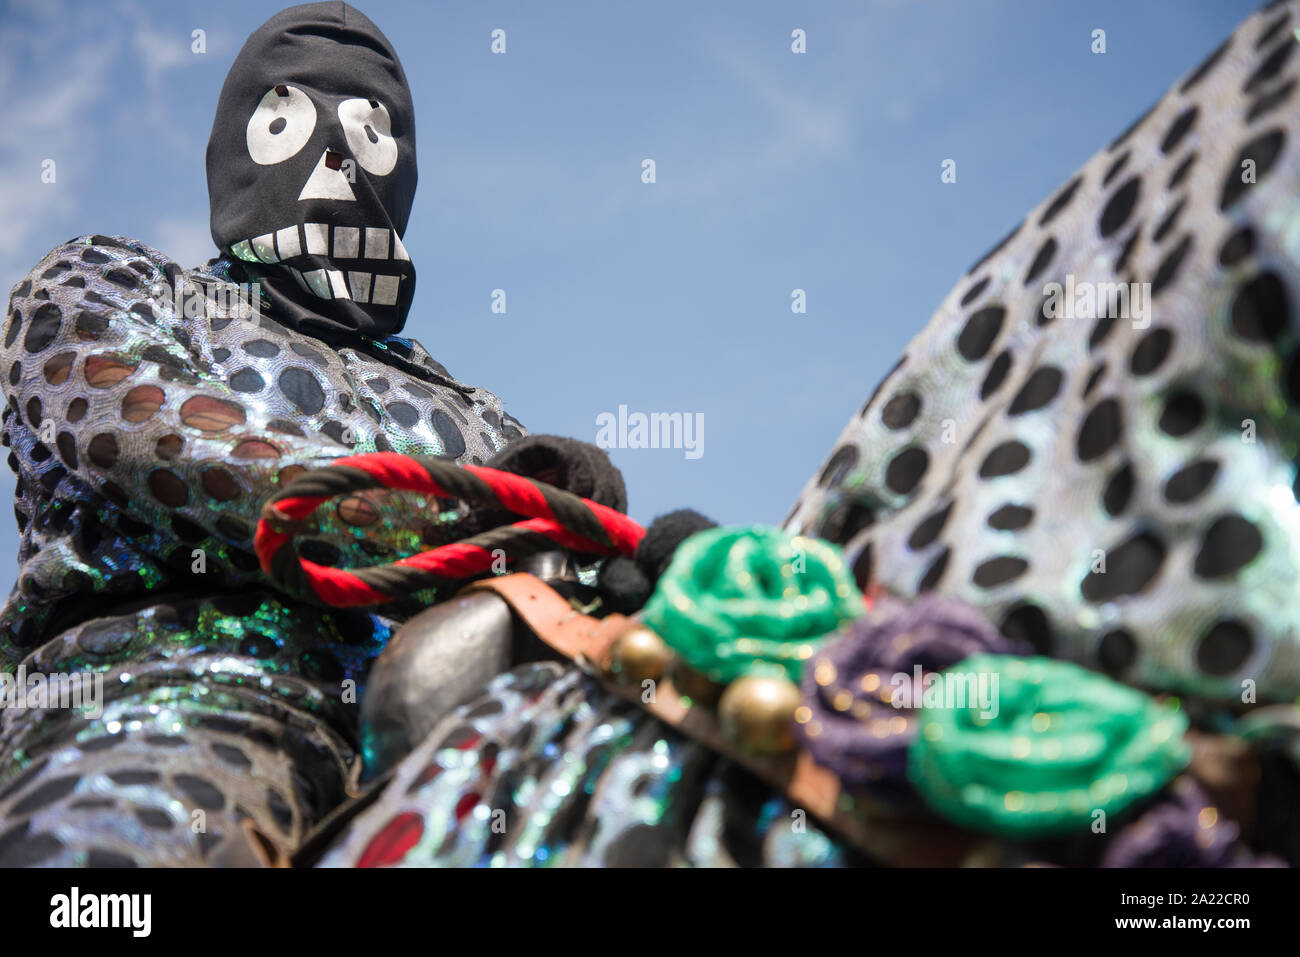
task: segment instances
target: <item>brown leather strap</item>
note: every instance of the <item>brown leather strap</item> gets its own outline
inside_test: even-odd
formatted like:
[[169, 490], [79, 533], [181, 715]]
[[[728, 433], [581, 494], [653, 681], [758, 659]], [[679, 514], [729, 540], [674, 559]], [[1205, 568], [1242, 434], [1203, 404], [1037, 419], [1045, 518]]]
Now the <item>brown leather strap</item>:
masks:
[[[724, 734], [712, 708], [689, 706], [667, 676], [657, 682], [648, 701], [640, 690], [604, 682], [608, 690], [637, 705], [684, 734], [750, 771], [859, 849], [879, 860], [902, 866], [956, 866], [975, 843], [974, 837], [934, 818], [903, 818], [886, 815], [842, 791], [836, 775], [814, 763], [806, 751], [774, 757], [755, 755], [739, 750]], [[539, 638], [570, 659], [589, 664], [602, 672], [612, 643], [634, 620], [617, 614], [599, 620], [575, 610], [568, 601], [536, 577], [525, 572], [479, 580], [463, 591], [490, 590], [501, 596]]]
[[478, 580], [462, 591], [489, 590], [503, 597], [535, 634], [557, 651], [574, 660], [584, 660], [598, 668], [602, 667], [614, 639], [631, 624], [631, 619], [617, 613], [599, 620], [575, 610], [568, 601], [539, 579], [526, 572]]

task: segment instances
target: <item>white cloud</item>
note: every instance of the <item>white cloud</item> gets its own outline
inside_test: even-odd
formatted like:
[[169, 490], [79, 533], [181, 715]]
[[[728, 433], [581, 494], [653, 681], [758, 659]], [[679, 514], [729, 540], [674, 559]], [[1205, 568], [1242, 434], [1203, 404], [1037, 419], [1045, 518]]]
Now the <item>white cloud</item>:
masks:
[[[124, 83], [116, 77], [125, 62], [144, 77], [133, 92], [132, 117], [142, 118], [154, 128], [154, 148], [194, 149], [193, 142], [179, 139], [170, 118], [166, 74], [186, 66], [193, 57], [189, 30], [164, 31], [156, 27], [157, 16], [130, 0], [105, 8], [20, 0], [9, 11], [6, 29], [0, 32], [0, 129], [8, 131], [0, 147], [0, 223], [0, 292], [5, 293], [32, 265], [34, 235], [39, 227], [63, 227], [59, 240], [90, 228], [77, 217], [85, 205], [86, 189], [97, 188], [96, 159], [108, 149], [102, 113], [120, 108], [113, 95]], [[188, 266], [211, 256], [206, 223], [163, 218], [158, 223], [154, 244]], [[42, 163], [49, 158], [55, 161], [56, 183], [42, 183]]]
[[800, 93], [790, 86], [776, 81], [769, 65], [759, 60], [750, 52], [733, 45], [716, 46], [716, 57], [747, 94], [776, 121], [770, 139], [786, 147], [782, 155], [820, 154], [832, 153], [843, 147], [848, 137], [848, 120], [843, 109], [819, 97]]
[[695, 162], [676, 176], [660, 179], [667, 196], [693, 201], [706, 198], [734, 212], [740, 196], [748, 209], [757, 206], [775, 181], [793, 170], [811, 171], [817, 162], [848, 160], [852, 146], [855, 116], [844, 98], [844, 76], [835, 70], [837, 62], [820, 63], [820, 70], [792, 83], [773, 57], [794, 61], [803, 59], [781, 47], [781, 52], [724, 32], [700, 27], [690, 32], [700, 39], [700, 53], [713, 61], [736, 87], [739, 102], [757, 110], [762, 120], [744, 126], [755, 134], [717, 142], [711, 152], [694, 151]]
[[[118, 47], [112, 37], [87, 34], [82, 41], [62, 50], [58, 68], [25, 73], [24, 66], [33, 62], [34, 51], [50, 47], [52, 32], [67, 40], [68, 33], [59, 8], [31, 8], [28, 29], [0, 33], [0, 128], [9, 131], [0, 150], [0, 220], [6, 227], [0, 234], [0, 285], [14, 283], [34, 264], [29, 261], [31, 236], [40, 225], [66, 221], [76, 213], [78, 181], [92, 166], [97, 144], [85, 141], [93, 113], [110, 88]], [[55, 183], [42, 183], [42, 164], [46, 159], [55, 161]]]
[[162, 89], [164, 74], [183, 65], [194, 55], [191, 51], [189, 35], [176, 31], [163, 31], [153, 28], [154, 16], [132, 3], [124, 3], [121, 8], [123, 12], [133, 23], [130, 45], [138, 57], [132, 61], [143, 66], [150, 93], [156, 96]]

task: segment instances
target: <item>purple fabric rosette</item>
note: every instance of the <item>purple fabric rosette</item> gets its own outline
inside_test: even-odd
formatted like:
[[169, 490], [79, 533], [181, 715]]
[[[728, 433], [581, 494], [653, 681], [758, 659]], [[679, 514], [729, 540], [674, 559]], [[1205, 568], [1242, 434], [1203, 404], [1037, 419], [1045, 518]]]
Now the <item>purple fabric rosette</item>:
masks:
[[1181, 776], [1172, 783], [1158, 802], [1116, 834], [1107, 847], [1101, 862], [1102, 867], [1119, 868], [1162, 867], [1223, 867], [1278, 866], [1281, 862], [1268, 856], [1256, 858], [1238, 843], [1241, 828], [1221, 814], [1201, 788], [1189, 776]]
[[882, 602], [871, 615], [853, 624], [847, 635], [819, 650], [805, 669], [802, 684], [804, 706], [798, 715], [797, 734], [816, 762], [837, 774], [845, 787], [865, 791], [883, 803], [901, 809], [919, 806], [919, 801], [906, 776], [908, 748], [916, 733], [916, 707], [922, 703], [925, 675], [947, 668], [976, 653], [1025, 654], [1029, 649], [1007, 639], [976, 609], [953, 597], [926, 594], [909, 603], [893, 600]]

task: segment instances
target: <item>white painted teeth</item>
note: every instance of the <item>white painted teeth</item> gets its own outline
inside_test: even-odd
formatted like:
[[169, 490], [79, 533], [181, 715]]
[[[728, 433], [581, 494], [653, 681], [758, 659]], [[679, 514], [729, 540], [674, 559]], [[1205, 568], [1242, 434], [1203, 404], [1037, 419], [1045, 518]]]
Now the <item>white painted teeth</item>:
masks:
[[273, 238], [272, 234], [267, 234], [254, 238], [251, 242], [253, 251], [262, 262], [267, 263], [274, 263], [278, 261], [275, 254]]
[[386, 229], [366, 228], [365, 258], [374, 259], [389, 259], [389, 241], [390, 231]]
[[334, 298], [350, 298], [348, 290], [345, 284], [342, 272], [338, 270], [326, 270], [326, 274], [329, 280], [330, 288]]
[[320, 255], [328, 255], [328, 234], [329, 228], [327, 224], [309, 223], [303, 225], [306, 240], [307, 254]]
[[[333, 228], [333, 259], [368, 259], [409, 261], [410, 257], [396, 232], [385, 228], [339, 226]], [[242, 240], [232, 245], [232, 251], [238, 258], [251, 262], [276, 263], [302, 254], [303, 246], [297, 226], [291, 226], [247, 240]], [[309, 223], [301, 225], [306, 254], [328, 256], [331, 248], [330, 240], [331, 226], [323, 223]]]
[[335, 227], [334, 232], [334, 259], [350, 259], [358, 258], [359, 244], [359, 229], [355, 227]]
[[400, 276], [376, 274], [374, 280], [372, 298], [373, 303], [384, 305], [394, 305], [397, 301]]
[[372, 274], [365, 272], [348, 272], [348, 278], [351, 290], [351, 296], [355, 301], [364, 303], [369, 301], [371, 281]]
[[[326, 223], [308, 223], [301, 226], [291, 226], [232, 244], [231, 251], [236, 257], [249, 262], [271, 264], [294, 258], [305, 253], [329, 257], [332, 237], [332, 258], [336, 260], [354, 260], [411, 261], [396, 231], [385, 228], [343, 226], [332, 227]], [[401, 275], [353, 271], [321, 268], [304, 272], [289, 266], [291, 274], [302, 289], [322, 299], [349, 299], [361, 303], [395, 305], [398, 299]]]
[[328, 282], [324, 268], [305, 272], [303, 275], [309, 290], [318, 297], [324, 299], [332, 299]]
[[292, 226], [277, 231], [275, 235], [277, 248], [281, 259], [291, 258], [301, 254], [301, 248], [298, 230], [296, 226]]
[[301, 288], [323, 299], [351, 299], [357, 302], [384, 305], [395, 305], [398, 299], [401, 275], [372, 274], [368, 272], [348, 271], [345, 279], [343, 271], [330, 269], [320, 269], [303, 272], [290, 267], [290, 271]]

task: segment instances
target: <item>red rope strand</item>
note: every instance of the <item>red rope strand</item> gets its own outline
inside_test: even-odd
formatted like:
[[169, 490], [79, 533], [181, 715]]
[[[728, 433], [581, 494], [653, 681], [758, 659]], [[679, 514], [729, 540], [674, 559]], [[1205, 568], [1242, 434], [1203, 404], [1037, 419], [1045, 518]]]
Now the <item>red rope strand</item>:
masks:
[[[461, 466], [485, 485], [492, 496], [482, 495], [483, 503], [499, 505], [526, 518], [510, 527], [523, 535], [544, 536], [565, 549], [598, 555], [633, 554], [646, 531], [628, 516], [591, 500], [542, 485], [526, 477], [481, 466]], [[265, 506], [253, 541], [262, 570], [275, 578], [276, 557], [292, 543], [293, 533], [303, 529], [306, 518], [335, 496], [293, 495], [295, 484], [310, 488], [311, 471], [290, 483]], [[330, 467], [356, 470], [375, 480], [371, 486], [448, 498], [461, 497], [439, 484], [419, 458], [381, 451], [338, 459]], [[327, 567], [290, 553], [306, 584], [321, 602], [336, 607], [380, 604], [401, 596], [381, 590], [358, 576], [357, 571]], [[449, 579], [467, 578], [494, 570], [500, 552], [468, 541], [452, 543], [401, 559], [378, 568], [406, 569]], [[565, 508], [572, 513], [573, 503], [580, 503], [599, 524], [613, 546], [597, 542], [559, 522], [546, 496], [567, 496]], [[439, 460], [437, 468], [445, 469], [447, 463]]]

